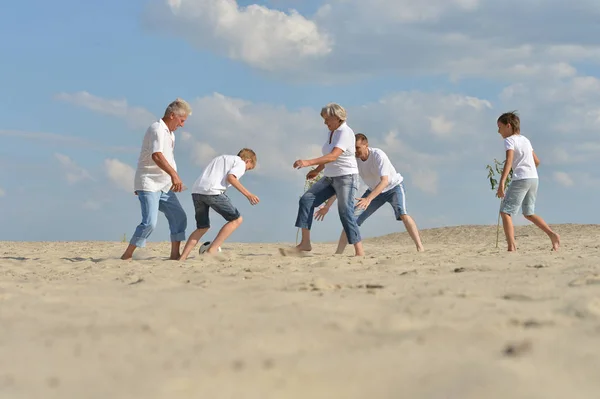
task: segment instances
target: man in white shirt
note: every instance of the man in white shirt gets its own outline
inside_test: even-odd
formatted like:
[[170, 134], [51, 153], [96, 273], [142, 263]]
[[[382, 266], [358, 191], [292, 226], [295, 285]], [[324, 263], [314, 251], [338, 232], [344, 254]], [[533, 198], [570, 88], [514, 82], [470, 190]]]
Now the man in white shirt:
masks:
[[[357, 219], [358, 227], [378, 209], [386, 203], [390, 203], [394, 211], [396, 220], [402, 220], [408, 233], [413, 240], [418, 251], [424, 251], [415, 221], [407, 214], [402, 174], [396, 172], [393, 165], [382, 149], [368, 147], [368, 138], [359, 132], [356, 136], [356, 157], [360, 177], [369, 188], [361, 197], [355, 207], [355, 212], [360, 214]], [[337, 197], [334, 196], [320, 209], [316, 213], [316, 220], [322, 220]], [[342, 254], [347, 244], [345, 232], [341, 233], [336, 254]]]
[[163, 118], [155, 122], [148, 128], [144, 137], [134, 181], [134, 191], [141, 204], [142, 221], [137, 227], [121, 259], [126, 260], [131, 259], [136, 248], [145, 246], [147, 239], [156, 227], [159, 211], [163, 212], [168, 220], [171, 236], [171, 250], [170, 259], [175, 260], [179, 259], [181, 241], [185, 240], [185, 232], [187, 225], [187, 217], [175, 194], [183, 190], [183, 184], [177, 172], [177, 166], [174, 158], [175, 130], [184, 126], [186, 119], [191, 113], [191, 106], [183, 100], [178, 98], [166, 107]]

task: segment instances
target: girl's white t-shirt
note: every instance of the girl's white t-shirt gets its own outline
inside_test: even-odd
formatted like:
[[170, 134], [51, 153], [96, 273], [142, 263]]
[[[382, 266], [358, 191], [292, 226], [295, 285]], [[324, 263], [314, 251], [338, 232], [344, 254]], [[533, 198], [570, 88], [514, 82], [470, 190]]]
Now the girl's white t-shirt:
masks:
[[529, 140], [520, 134], [515, 134], [504, 139], [505, 150], [514, 150], [514, 155], [512, 165], [513, 175], [512, 180], [518, 180], [530, 178], [538, 178], [538, 175], [533, 156], [533, 149]]

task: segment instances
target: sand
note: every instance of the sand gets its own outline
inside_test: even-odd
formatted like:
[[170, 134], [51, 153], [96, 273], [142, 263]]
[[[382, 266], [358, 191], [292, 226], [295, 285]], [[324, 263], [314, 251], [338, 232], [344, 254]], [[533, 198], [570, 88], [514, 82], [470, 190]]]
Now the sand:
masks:
[[598, 398], [600, 394], [600, 225], [558, 225], [553, 227], [562, 237], [561, 251], [554, 253], [546, 236], [533, 226], [517, 227], [518, 253], [507, 253], [501, 236], [500, 249], [495, 248], [496, 226], [462, 226], [421, 231], [426, 253], [417, 253], [406, 232], [365, 240], [366, 257], [353, 259], [350, 247], [343, 256], [334, 256], [335, 243], [316, 244], [311, 257], [282, 257], [277, 250], [282, 244], [224, 244], [222, 261], [196, 254], [184, 263], [168, 261], [169, 243], [150, 243], [131, 263], [118, 260], [125, 244], [102, 242], [0, 242], [0, 398], [345, 398], [529, 398]]

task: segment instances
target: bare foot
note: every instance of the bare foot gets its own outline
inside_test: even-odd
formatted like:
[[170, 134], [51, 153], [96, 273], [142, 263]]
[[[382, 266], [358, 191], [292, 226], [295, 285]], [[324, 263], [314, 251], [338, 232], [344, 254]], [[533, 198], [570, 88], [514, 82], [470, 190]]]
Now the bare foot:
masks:
[[560, 245], [560, 237], [558, 234], [554, 233], [551, 235], [552, 249], [553, 251], [557, 251]]
[[299, 251], [304, 251], [308, 252], [312, 251], [312, 246], [310, 244], [306, 245], [304, 245], [301, 243], [294, 248]]
[[120, 259], [123, 260], [132, 260], [132, 255], [123, 254]]
[[178, 254], [176, 255], [171, 255], [169, 258], [169, 260], [180, 260], [180, 255]]
[[421, 247], [417, 247], [417, 252], [424, 252], [425, 250], [423, 246], [419, 246]]

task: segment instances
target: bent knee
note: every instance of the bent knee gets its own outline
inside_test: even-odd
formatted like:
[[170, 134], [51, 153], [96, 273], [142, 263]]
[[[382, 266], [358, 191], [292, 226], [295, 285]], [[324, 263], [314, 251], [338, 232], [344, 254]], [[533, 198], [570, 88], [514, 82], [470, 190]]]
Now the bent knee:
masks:
[[229, 222], [237, 225], [240, 225], [243, 221], [243, 217], [240, 215], [238, 218], [231, 221]]

